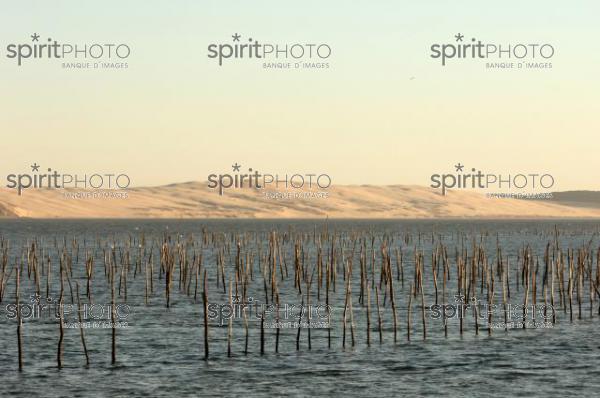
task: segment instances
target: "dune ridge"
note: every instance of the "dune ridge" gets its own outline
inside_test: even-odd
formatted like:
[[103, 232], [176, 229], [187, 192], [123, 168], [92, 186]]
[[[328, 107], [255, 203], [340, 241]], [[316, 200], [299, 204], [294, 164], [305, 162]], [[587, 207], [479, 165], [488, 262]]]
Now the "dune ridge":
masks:
[[293, 199], [266, 199], [263, 191], [248, 189], [228, 190], [222, 196], [207, 187], [206, 182], [184, 182], [155, 187], [138, 187], [127, 190], [127, 199], [113, 198], [91, 198], [81, 199], [65, 198], [65, 190], [27, 190], [20, 196], [13, 190], [0, 187], [0, 217], [58, 218], [326, 218], [552, 218], [600, 218], [600, 203], [587, 202], [581, 207], [567, 195], [562, 195], [563, 200], [538, 200], [492, 199], [480, 193], [469, 191], [450, 191], [444, 196], [428, 187], [413, 185], [340, 185], [329, 188], [329, 198]]

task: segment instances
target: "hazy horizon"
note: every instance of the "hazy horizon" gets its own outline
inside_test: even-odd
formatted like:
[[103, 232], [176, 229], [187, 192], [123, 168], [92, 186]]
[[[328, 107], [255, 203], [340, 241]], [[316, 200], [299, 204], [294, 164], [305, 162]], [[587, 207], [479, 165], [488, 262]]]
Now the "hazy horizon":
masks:
[[[494, 173], [551, 173], [557, 181], [554, 190], [600, 190], [597, 174], [600, 164], [593, 141], [600, 124], [596, 94], [600, 88], [596, 76], [600, 55], [589, 49], [593, 32], [600, 33], [596, 18], [600, 6], [595, 2], [582, 2], [576, 7], [566, 3], [537, 1], [518, 4], [518, 12], [507, 3], [482, 6], [479, 2], [422, 4], [386, 1], [378, 3], [307, 2], [284, 5], [269, 0], [256, 3], [178, 2], [178, 8], [159, 2], [106, 2], [95, 4], [21, 2], [10, 5], [0, 17], [2, 95], [0, 120], [7, 149], [0, 160], [2, 174], [25, 172], [33, 162], [65, 172], [120, 171], [131, 175], [133, 186], [157, 186], [175, 182], [204, 180], [208, 174], [226, 172], [234, 162], [268, 172], [327, 172], [336, 184], [428, 184], [431, 174], [451, 171], [456, 163]], [[457, 33], [494, 43], [552, 43], [556, 51], [550, 70], [489, 70], [477, 62], [450, 62], [444, 67], [428, 56], [430, 44], [452, 42]], [[222, 66], [206, 56], [209, 43], [231, 42], [231, 34], [272, 43], [328, 43], [333, 50], [326, 70], [266, 70], [251, 62], [227, 62]], [[8, 43], [30, 43], [33, 33], [70, 43], [126, 43], [132, 48], [127, 70], [66, 70], [48, 59], [20, 65], [4, 56]]]

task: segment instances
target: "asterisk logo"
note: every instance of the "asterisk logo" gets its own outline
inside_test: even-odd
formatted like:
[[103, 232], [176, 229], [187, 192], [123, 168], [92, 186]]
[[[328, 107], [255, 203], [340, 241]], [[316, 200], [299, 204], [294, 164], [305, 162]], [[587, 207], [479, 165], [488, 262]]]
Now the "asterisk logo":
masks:
[[463, 165], [459, 162], [458, 164], [454, 166], [457, 172], [462, 172], [464, 167], [464, 165]]
[[237, 41], [239, 42], [241, 37], [242, 36], [237, 33], [236, 32], [233, 36], [232, 34], [233, 41]]
[[30, 166], [32, 170], [33, 171], [37, 172], [39, 169], [40, 165], [39, 165], [36, 163], [34, 163], [34, 164]]
[[455, 36], [457, 42], [460, 41], [462, 42], [464, 37], [465, 36], [460, 33], [459, 33], [456, 35]]
[[239, 172], [241, 165], [237, 164], [237, 162], [233, 165], [232, 166], [233, 171], [237, 171]]
[[32, 41], [39, 41], [39, 37], [40, 37], [37, 33], [33, 33], [35, 34], [31, 35]]
[[465, 301], [465, 296], [461, 294], [457, 294], [453, 297], [455, 297], [455, 302], [458, 303], [464, 303]]

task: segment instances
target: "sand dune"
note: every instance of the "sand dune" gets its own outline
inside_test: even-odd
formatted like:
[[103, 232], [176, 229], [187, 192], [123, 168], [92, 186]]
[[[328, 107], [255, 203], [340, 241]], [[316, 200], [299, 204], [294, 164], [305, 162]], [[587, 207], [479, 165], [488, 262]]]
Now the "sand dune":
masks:
[[337, 186], [329, 188], [329, 198], [293, 199], [266, 199], [263, 192], [250, 189], [228, 191], [222, 196], [207, 187], [206, 182], [189, 182], [156, 187], [141, 187], [128, 190], [128, 198], [76, 199], [64, 197], [64, 191], [54, 190], [27, 190], [19, 197], [14, 190], [0, 188], [0, 215], [6, 217], [57, 218], [259, 218], [453, 218], [512, 218], [565, 217], [600, 217], [600, 203], [587, 200], [584, 205], [579, 205], [567, 194], [556, 200], [540, 200], [490, 199], [479, 193], [464, 191], [450, 191], [445, 197], [428, 187], [409, 185], [391, 185], [387, 186], [355, 185]]

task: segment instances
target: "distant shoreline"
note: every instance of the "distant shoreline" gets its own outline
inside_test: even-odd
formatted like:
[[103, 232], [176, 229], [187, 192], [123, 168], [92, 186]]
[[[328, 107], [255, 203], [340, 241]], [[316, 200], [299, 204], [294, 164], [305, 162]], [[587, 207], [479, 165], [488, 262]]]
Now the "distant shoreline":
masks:
[[126, 197], [86, 197], [74, 199], [71, 191], [35, 189], [28, 190], [19, 195], [13, 190], [0, 187], [0, 218], [64, 219], [300, 219], [369, 219], [428, 220], [559, 219], [600, 219], [600, 191], [570, 191], [553, 193], [552, 199], [537, 199], [489, 198], [483, 193], [464, 190], [453, 190], [444, 195], [428, 187], [412, 185], [339, 185], [331, 187], [326, 198], [294, 199], [270, 199], [264, 192], [251, 189], [232, 189], [221, 195], [202, 182], [188, 182], [157, 187], [142, 187], [128, 189]]

